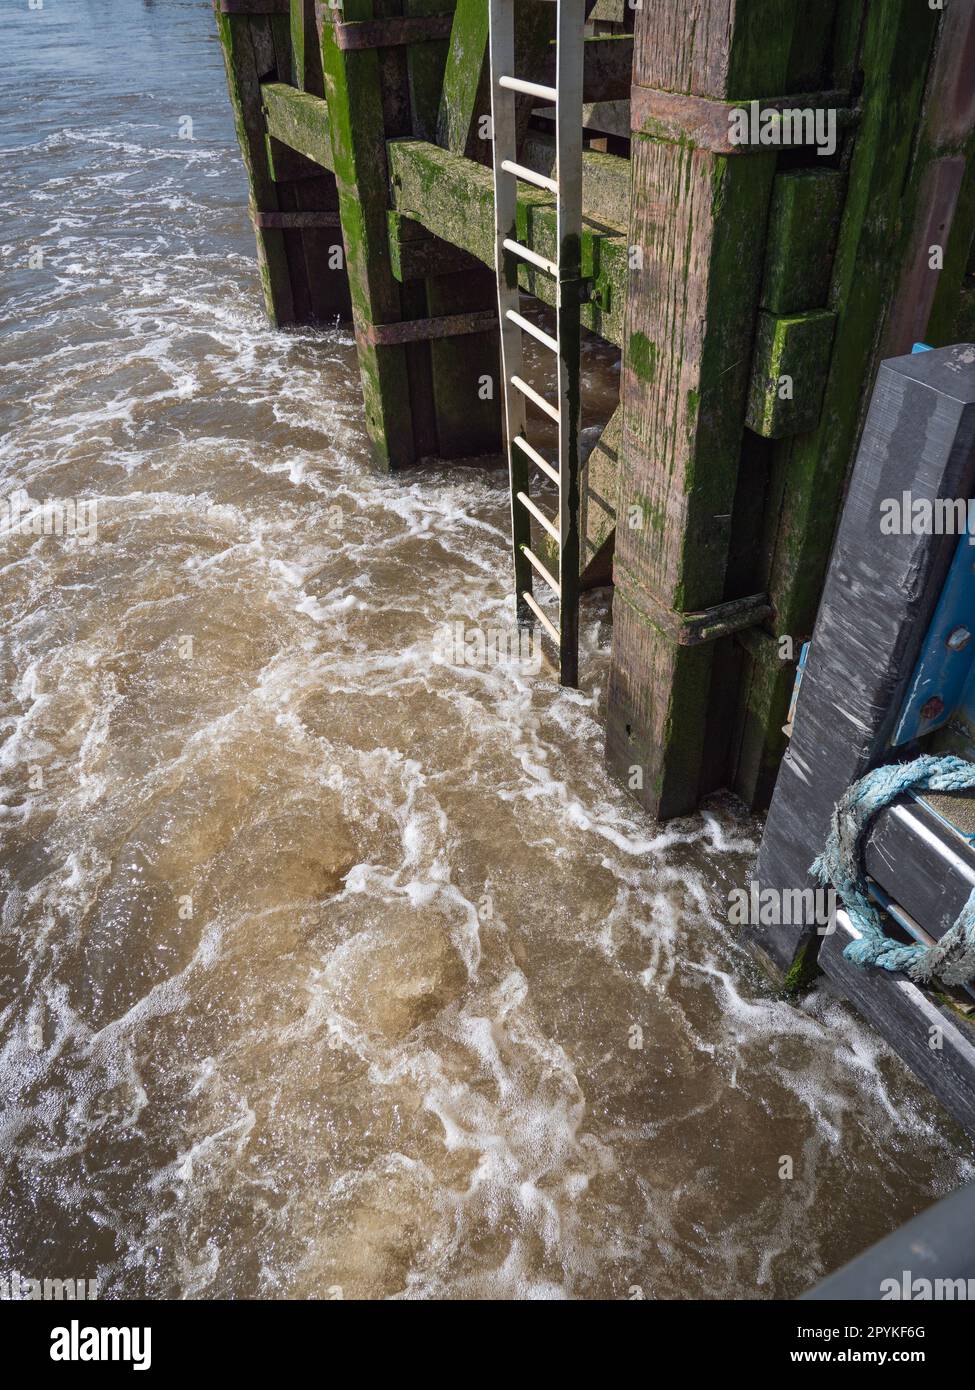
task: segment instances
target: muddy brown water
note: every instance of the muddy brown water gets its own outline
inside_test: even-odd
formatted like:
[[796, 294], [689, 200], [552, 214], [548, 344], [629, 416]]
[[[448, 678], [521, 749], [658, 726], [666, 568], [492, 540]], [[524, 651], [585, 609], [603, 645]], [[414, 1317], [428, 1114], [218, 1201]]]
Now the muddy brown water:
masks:
[[[722, 919], [729, 889], [749, 876], [760, 825], [723, 802], [661, 830], [605, 775], [600, 750], [610, 631], [605, 594], [586, 600], [581, 691], [560, 691], [548, 673], [441, 661], [436, 652], [444, 623], [484, 630], [509, 623], [506, 490], [498, 470], [438, 467], [390, 481], [369, 473], [353, 346], [346, 329], [274, 334], [262, 314], [242, 177], [209, 4], [90, 1], [9, 15], [3, 140], [2, 498], [98, 500], [95, 537], [1, 533], [0, 949], [0, 1275], [95, 1278], [104, 1296], [665, 1298], [791, 1295], [973, 1173], [971, 1146], [870, 1030], [824, 984], [799, 1008], [776, 999]], [[590, 397], [612, 399], [612, 364], [592, 355]]]

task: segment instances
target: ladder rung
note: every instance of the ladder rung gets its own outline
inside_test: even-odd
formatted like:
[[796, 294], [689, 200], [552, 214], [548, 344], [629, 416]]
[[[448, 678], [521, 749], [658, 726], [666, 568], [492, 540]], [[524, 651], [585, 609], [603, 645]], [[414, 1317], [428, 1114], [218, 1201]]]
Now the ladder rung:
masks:
[[509, 160], [502, 160], [501, 169], [524, 181], [532, 184], [554, 194], [558, 194], [558, 185], [556, 181], [531, 169]]
[[536, 97], [541, 100], [556, 103], [558, 98], [558, 94], [555, 88], [508, 76], [500, 76], [498, 80], [500, 87], [513, 91]]
[[541, 577], [546, 581], [557, 597], [561, 598], [561, 591], [560, 586], [542, 562], [532, 551], [528, 546], [522, 545], [522, 551]]
[[522, 393], [537, 406], [546, 413], [558, 424], [560, 419], [559, 410], [549, 402], [520, 377], [513, 375], [510, 379], [510, 384]]
[[557, 264], [543, 257], [539, 254], [509, 238], [505, 238], [502, 244], [504, 249], [518, 256], [556, 278], [558, 277], [558, 268]]
[[561, 645], [558, 631], [542, 610], [531, 594], [526, 591], [521, 594], [522, 598], [532, 610], [545, 627], [557, 645]]
[[557, 354], [559, 350], [559, 346], [557, 340], [546, 333], [540, 328], [513, 310], [506, 310], [506, 317], [531, 336]]
[[517, 498], [535, 518], [544, 527], [557, 543], [561, 543], [560, 532], [550, 520], [532, 501], [524, 492], [518, 492]]
[[522, 436], [516, 435], [513, 442], [556, 484], [560, 483], [559, 472]]

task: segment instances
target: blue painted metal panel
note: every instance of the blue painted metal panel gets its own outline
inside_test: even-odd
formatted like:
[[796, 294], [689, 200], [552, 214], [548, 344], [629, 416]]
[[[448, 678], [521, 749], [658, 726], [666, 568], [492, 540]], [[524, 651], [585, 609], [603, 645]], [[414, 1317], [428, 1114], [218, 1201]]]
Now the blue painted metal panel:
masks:
[[959, 539], [957, 548], [891, 741], [895, 747], [930, 733], [946, 724], [956, 713], [975, 703], [975, 680], [973, 676], [973, 658], [975, 654], [975, 536], [964, 534]]

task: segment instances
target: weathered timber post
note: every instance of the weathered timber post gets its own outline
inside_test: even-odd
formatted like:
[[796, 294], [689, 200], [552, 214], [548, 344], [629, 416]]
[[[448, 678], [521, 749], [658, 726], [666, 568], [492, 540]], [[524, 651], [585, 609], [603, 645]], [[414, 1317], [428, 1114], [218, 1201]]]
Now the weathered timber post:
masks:
[[260, 84], [295, 78], [297, 87], [321, 94], [320, 58], [317, 66], [318, 40], [311, 14], [311, 43], [307, 42], [310, 0], [295, 0], [289, 16], [287, 0], [215, 0], [218, 31], [222, 44], [236, 126], [250, 186], [250, 208], [256, 234], [260, 272], [268, 315], [276, 327], [294, 323], [326, 323], [350, 316], [348, 286], [344, 268], [334, 175], [269, 138]]
[[608, 764], [654, 815], [664, 817], [688, 811], [715, 777], [705, 762], [707, 712], [715, 638], [765, 616], [761, 597], [721, 608], [727, 599], [725, 584], [768, 208], [777, 157], [765, 147], [758, 152], [730, 143], [730, 104], [785, 94], [794, 22], [805, 7], [792, 0], [704, 0], [678, 6], [668, 0], [646, 0], [635, 15], [632, 105], [630, 272], [624, 348], [623, 395], [624, 420], [615, 569], [614, 626], [607, 729]]
[[[278, 148], [276, 157], [272, 156], [272, 171], [278, 179], [278, 192], [281, 206], [294, 212], [295, 230], [285, 234], [300, 240], [300, 251], [303, 256], [307, 293], [306, 308], [298, 321], [326, 323], [351, 317], [350, 295], [340, 228], [337, 185], [334, 173], [293, 152]], [[317, 98], [325, 97], [319, 34], [315, 14], [315, 0], [290, 0], [291, 73], [294, 87]]]
[[[499, 339], [496, 327], [484, 332], [430, 342], [430, 374], [439, 454], [444, 458], [498, 453], [501, 443], [501, 404]], [[424, 140], [439, 140], [448, 69], [454, 73], [455, 88], [463, 89], [478, 82], [468, 51], [463, 0], [454, 12], [449, 40], [438, 46], [435, 57], [430, 54], [431, 44], [411, 51], [411, 87], [414, 102], [413, 134]], [[490, 270], [480, 267], [451, 271], [445, 255], [443, 263], [448, 273], [429, 275], [423, 281], [427, 313], [434, 317], [462, 314], [487, 314], [495, 308], [495, 281]], [[442, 12], [444, 0], [407, 0], [411, 12]], [[478, 0], [486, 21], [487, 0]], [[449, 244], [440, 241], [440, 250], [449, 255]], [[479, 141], [490, 149], [488, 138]]]
[[347, 46], [356, 41], [348, 27], [378, 19], [373, 0], [346, 0], [343, 11], [322, 6], [323, 67], [333, 161], [337, 183], [367, 428], [376, 464], [383, 470], [404, 466], [416, 460], [406, 347], [388, 329], [403, 319], [401, 291], [391, 271], [387, 219], [387, 175], [385, 145], [387, 134], [408, 134], [408, 101], [404, 76], [375, 43], [359, 47]]
[[[249, 182], [249, 205], [255, 228], [259, 269], [268, 317], [278, 327], [295, 321], [296, 315], [290, 268], [283, 229], [262, 227], [259, 215], [281, 211], [269, 162], [259, 82], [278, 73], [279, 57], [288, 54], [288, 13], [246, 13], [227, 5], [226, 0], [214, 0], [217, 26], [223, 52], [236, 130]], [[282, 75], [286, 77], [290, 64], [290, 55]]]
[[[918, 202], [919, 187], [937, 167], [931, 155], [945, 150], [918, 136], [918, 125], [924, 108], [937, 127], [946, 118], [941, 67], [973, 40], [957, 33], [959, 19], [971, 20], [971, 11], [959, 6], [952, 17], [906, 0], [877, 5], [848, 0], [840, 8], [832, 77], [835, 87], [850, 89], [858, 72], [862, 81], [837, 249], [826, 300], [817, 300], [835, 313], [836, 324], [819, 423], [813, 431], [776, 441], [769, 464], [765, 568], [761, 579], [776, 610], [775, 637], [785, 639], [786, 661], [778, 640], [752, 641], [741, 688], [738, 763], [733, 786], [749, 804], [767, 805], [785, 744], [783, 732], [800, 645], [812, 630], [847, 472], [855, 450], [883, 342], [882, 324], [890, 314], [886, 353], [909, 351], [911, 331], [921, 336], [933, 301], [938, 307], [947, 340], [958, 336], [953, 323], [975, 215], [975, 179], [970, 158], [955, 232], [950, 217], [939, 218], [954, 273], [939, 276], [933, 295], [911, 275], [912, 258], [905, 255], [913, 216], [923, 222], [928, 209]], [[962, 114], [971, 141], [972, 102], [969, 88], [966, 116], [956, 95], [956, 118]], [[901, 272], [910, 284], [894, 297]]]
[[[409, 136], [429, 139], [435, 132], [451, 19], [447, 0], [408, 0], [398, 14], [395, 0], [346, 0], [342, 10], [319, 4], [332, 157], [337, 177], [368, 430], [377, 464], [384, 469], [401, 468], [424, 456], [454, 457], [496, 451], [499, 445], [498, 368], [491, 274], [458, 261], [444, 246], [443, 272], [412, 278], [402, 268], [417, 261], [400, 253], [417, 235], [418, 229], [394, 213], [385, 142]], [[426, 264], [436, 270], [437, 257], [429, 254]], [[426, 195], [435, 201], [437, 191], [431, 186]]]

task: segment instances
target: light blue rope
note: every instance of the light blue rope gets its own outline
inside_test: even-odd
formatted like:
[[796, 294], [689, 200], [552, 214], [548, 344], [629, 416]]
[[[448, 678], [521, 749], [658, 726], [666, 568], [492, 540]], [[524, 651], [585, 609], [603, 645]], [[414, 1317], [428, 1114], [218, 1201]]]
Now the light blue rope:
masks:
[[889, 971], [905, 970], [913, 980], [925, 983], [937, 977], [945, 984], [960, 985], [975, 975], [975, 889], [953, 925], [935, 946], [902, 944], [885, 935], [881, 913], [868, 896], [861, 852], [864, 833], [872, 819], [902, 793], [912, 790], [947, 791], [975, 787], [975, 764], [959, 757], [924, 755], [910, 762], [886, 765], [873, 770], [848, 788], [835, 807], [825, 848], [809, 871], [822, 885], [833, 885], [860, 937], [846, 946], [843, 956], [859, 965], [874, 965]]

